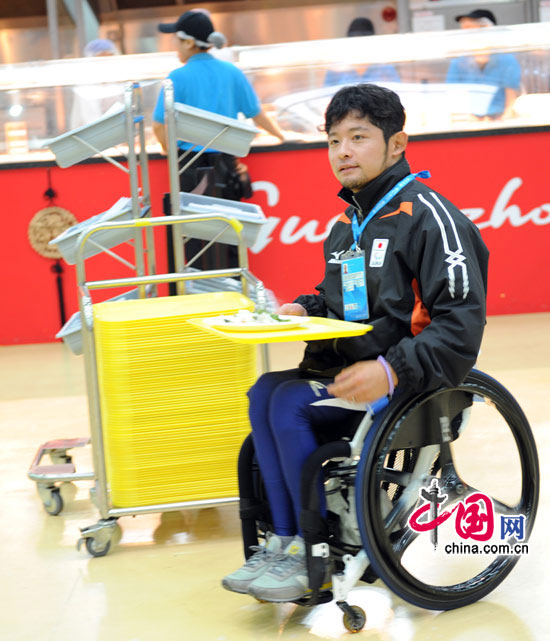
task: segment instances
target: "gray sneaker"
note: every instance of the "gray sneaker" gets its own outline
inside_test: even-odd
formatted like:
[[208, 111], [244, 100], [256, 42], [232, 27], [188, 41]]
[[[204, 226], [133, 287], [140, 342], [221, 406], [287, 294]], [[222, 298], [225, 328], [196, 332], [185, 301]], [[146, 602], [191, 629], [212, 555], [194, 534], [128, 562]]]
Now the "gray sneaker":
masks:
[[239, 593], [246, 594], [251, 583], [262, 575], [269, 567], [272, 563], [281, 553], [283, 548], [290, 537], [281, 537], [275, 534], [267, 533], [267, 542], [265, 546], [252, 546], [251, 549], [255, 552], [238, 570], [226, 576], [222, 580], [222, 584], [225, 589]]
[[[284, 602], [296, 600], [306, 595], [309, 591], [309, 582], [306, 561], [305, 543], [301, 537], [297, 537], [284, 549], [284, 555], [275, 560], [264, 573], [249, 586], [248, 593], [256, 599], [273, 602]], [[326, 582], [322, 589], [330, 588], [330, 583]]]

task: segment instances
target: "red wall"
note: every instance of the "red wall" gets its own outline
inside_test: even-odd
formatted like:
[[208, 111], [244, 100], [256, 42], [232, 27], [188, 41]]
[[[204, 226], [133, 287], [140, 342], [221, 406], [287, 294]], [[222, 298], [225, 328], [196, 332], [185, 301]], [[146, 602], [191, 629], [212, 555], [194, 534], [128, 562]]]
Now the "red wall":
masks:
[[[432, 176], [426, 183], [447, 197], [476, 221], [491, 252], [489, 280], [488, 307], [489, 314], [507, 314], [550, 311], [550, 266], [547, 256], [550, 243], [550, 188], [547, 150], [550, 143], [550, 131], [541, 132], [419, 141], [411, 141], [406, 154], [413, 170], [429, 169]], [[280, 200], [276, 207], [268, 206], [265, 194], [258, 192], [254, 200], [261, 204], [267, 217], [281, 217], [270, 237], [272, 241], [258, 254], [251, 257], [252, 270], [285, 300], [312, 290], [312, 286], [321, 280], [323, 271], [322, 253], [317, 244], [303, 241], [292, 243], [292, 236], [307, 224], [311, 233], [321, 233], [330, 219], [345, 207], [335, 195], [340, 187], [329, 169], [325, 150], [318, 149], [291, 152], [287, 154], [254, 154], [247, 159], [255, 179], [271, 180], [278, 189]], [[285, 230], [285, 223], [290, 217], [297, 225]]]
[[[107, 210], [120, 196], [130, 196], [128, 177], [107, 163], [80, 164], [71, 168], [47, 167], [8, 169], [0, 170], [0, 191], [3, 196], [4, 209], [2, 216], [4, 230], [0, 254], [2, 312], [0, 316], [0, 344], [50, 342], [61, 327], [55, 276], [51, 270], [56, 261], [39, 256], [31, 246], [28, 239], [28, 226], [35, 213], [51, 204], [43, 195], [48, 186], [48, 171], [52, 187], [58, 193], [53, 203], [72, 212], [79, 221]], [[132, 272], [110, 257], [96, 256], [86, 261], [88, 279], [131, 276]], [[158, 216], [162, 213], [162, 194], [169, 186], [163, 160], [151, 164], [151, 184]], [[64, 268], [63, 285], [67, 318], [78, 309], [76, 293], [76, 268], [61, 261]], [[94, 300], [101, 300], [117, 294], [121, 290], [106, 290], [94, 294]], [[132, 262], [131, 247], [123, 246], [114, 250]]]
[[[427, 182], [476, 219], [491, 253], [488, 308], [490, 315], [550, 311], [550, 267], [547, 258], [550, 241], [550, 197], [547, 150], [550, 146], [550, 132], [540, 132], [419, 141], [411, 141], [407, 154], [413, 170], [429, 169], [433, 176]], [[2, 312], [0, 316], [0, 344], [50, 342], [60, 327], [55, 278], [51, 270], [54, 261], [39, 256], [30, 246], [27, 234], [29, 222], [37, 211], [50, 204], [43, 195], [48, 186], [48, 176], [57, 195], [54, 204], [72, 211], [80, 221], [109, 208], [119, 197], [129, 195], [128, 178], [120, 171], [102, 162], [62, 169], [44, 166], [0, 170], [0, 189], [3, 196], [3, 239], [0, 245], [0, 263], [2, 287]], [[328, 165], [325, 149], [309, 149], [252, 153], [246, 160], [255, 188], [253, 201], [261, 205], [268, 219], [260, 242], [263, 250], [250, 253], [251, 270], [284, 302], [312, 290], [322, 277], [323, 265], [321, 245], [330, 220], [344, 209], [344, 205], [336, 196], [339, 186]], [[152, 201], [155, 215], [162, 215], [162, 194], [169, 188], [166, 160], [158, 159], [150, 162]], [[104, 255], [86, 260], [88, 279], [129, 276], [130, 271]], [[68, 316], [77, 309], [74, 266], [64, 265], [64, 291]], [[95, 296], [95, 300], [113, 296], [116, 292], [110, 290]], [[165, 256], [162, 250], [159, 259], [159, 272], [165, 265]]]

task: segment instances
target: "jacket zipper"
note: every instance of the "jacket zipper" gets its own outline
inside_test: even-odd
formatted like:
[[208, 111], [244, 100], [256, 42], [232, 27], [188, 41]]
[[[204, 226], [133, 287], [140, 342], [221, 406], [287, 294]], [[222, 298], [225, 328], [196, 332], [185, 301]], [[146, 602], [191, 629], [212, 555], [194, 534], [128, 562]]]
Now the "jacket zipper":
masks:
[[355, 198], [355, 196], [352, 196], [352, 199], [355, 204], [357, 210], [359, 214], [361, 219], [363, 219], [363, 213], [362, 209], [358, 203]]

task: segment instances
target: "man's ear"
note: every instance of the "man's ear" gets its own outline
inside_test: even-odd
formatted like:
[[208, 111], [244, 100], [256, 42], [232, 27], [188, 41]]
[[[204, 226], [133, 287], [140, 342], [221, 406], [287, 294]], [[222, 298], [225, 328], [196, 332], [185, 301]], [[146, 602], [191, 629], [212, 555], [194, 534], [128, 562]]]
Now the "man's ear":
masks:
[[403, 130], [392, 135], [389, 141], [389, 147], [392, 157], [397, 158], [403, 154], [406, 148], [408, 141], [408, 136]]

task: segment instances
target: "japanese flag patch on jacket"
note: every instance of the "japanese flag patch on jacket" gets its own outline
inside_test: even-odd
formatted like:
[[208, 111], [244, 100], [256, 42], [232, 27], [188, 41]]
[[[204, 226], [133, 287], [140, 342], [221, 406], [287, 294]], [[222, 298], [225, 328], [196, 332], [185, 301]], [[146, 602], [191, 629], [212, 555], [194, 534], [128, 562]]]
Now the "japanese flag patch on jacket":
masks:
[[389, 242], [389, 239], [374, 239], [372, 246], [370, 258], [369, 263], [369, 267], [382, 267], [384, 263], [386, 253]]

